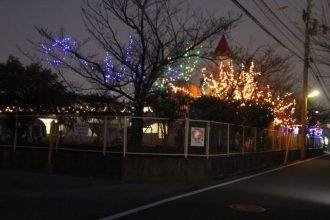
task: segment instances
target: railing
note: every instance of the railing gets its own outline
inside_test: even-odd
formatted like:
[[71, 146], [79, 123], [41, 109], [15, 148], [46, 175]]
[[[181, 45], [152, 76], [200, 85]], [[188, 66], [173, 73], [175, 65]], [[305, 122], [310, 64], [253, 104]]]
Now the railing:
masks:
[[231, 156], [229, 155], [256, 153], [270, 151], [278, 151], [286, 149], [297, 149], [299, 145], [299, 135], [275, 130], [263, 130], [252, 127], [241, 126], [232, 124], [209, 121], [185, 119], [180, 119], [172, 120], [164, 118], [156, 118], [123, 116], [119, 117], [113, 116], [72, 116], [68, 115], [46, 116], [36, 115], [32, 116], [12, 115], [0, 115], [0, 146], [14, 148], [29, 148], [48, 149], [51, 142], [55, 151], [63, 150], [96, 152], [104, 155], [109, 154], [120, 154], [124, 157], [128, 155], [163, 155], [167, 156], [200, 157]]

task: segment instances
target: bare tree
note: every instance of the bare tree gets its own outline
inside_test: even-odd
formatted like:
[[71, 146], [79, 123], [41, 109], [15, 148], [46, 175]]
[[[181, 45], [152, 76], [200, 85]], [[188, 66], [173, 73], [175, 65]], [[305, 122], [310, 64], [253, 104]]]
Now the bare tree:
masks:
[[[81, 44], [64, 35], [56, 36], [44, 29], [36, 28], [43, 38], [42, 51], [46, 54], [48, 61], [58, 68], [67, 68], [95, 84], [98, 88], [107, 90], [120, 97], [133, 107], [134, 115], [142, 116], [147, 95], [152, 89], [154, 83], [163, 73], [166, 67], [176, 64], [189, 57], [204, 56], [193, 52], [203, 44], [205, 46], [208, 41], [212, 42], [213, 37], [225, 32], [240, 19], [240, 16], [217, 17], [203, 14], [201, 10], [195, 11], [188, 7], [188, 2], [184, 1], [158, 0], [102, 0], [92, 1], [86, 0], [81, 8], [86, 28], [93, 38], [104, 50], [107, 54], [103, 60], [98, 55], [86, 55]], [[125, 44], [123, 32], [130, 35], [129, 44]]]

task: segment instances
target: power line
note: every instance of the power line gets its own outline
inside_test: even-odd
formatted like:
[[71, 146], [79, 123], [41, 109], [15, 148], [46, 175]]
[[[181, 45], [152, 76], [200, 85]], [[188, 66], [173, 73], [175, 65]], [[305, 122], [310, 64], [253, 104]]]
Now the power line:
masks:
[[291, 5], [290, 6], [291, 8], [295, 8], [297, 12], [298, 12], [305, 8], [305, 5], [301, 2], [303, 1], [299, 0], [294, 1], [290, 0], [285, 2]]
[[[281, 41], [272, 33], [254, 16], [242, 5], [236, 0], [232, 0], [232, 2], [238, 6], [245, 14], [263, 30], [275, 40], [275, 41], [288, 50], [297, 57], [301, 60], [305, 61], [304, 60], [301, 56], [291, 49]], [[313, 69], [311, 64], [311, 67], [310, 65], [312, 72], [313, 76], [320, 86], [330, 104], [330, 98], [327, 91], [324, 80], [319, 77], [317, 73], [317, 72], [321, 73], [317, 65], [313, 61]], [[263, 14], [272, 24], [279, 32], [297, 48], [290, 38], [286, 35], [270, 17], [260, 5], [260, 4], [255, 1], [257, 0], [253, 0], [254, 4], [258, 7], [257, 9], [263, 13]], [[259, 0], [271, 15], [272, 14], [276, 19], [282, 25], [298, 40], [302, 42], [303, 42], [292, 30], [288, 30], [291, 29], [286, 25], [284, 23], [274, 12], [263, 0]], [[328, 5], [324, 3], [323, 4], [323, 8], [329, 7], [328, 6]], [[297, 2], [301, 3], [301, 0]], [[289, 1], [291, 4], [293, 3]], [[296, 9], [297, 5], [295, 5]]]
[[323, 0], [322, 3], [322, 13], [324, 17], [322, 18], [322, 22], [326, 24], [329, 24], [330, 23], [329, 14], [326, 12], [329, 11], [329, 6], [330, 6], [328, 2], [325, 0]]
[[[295, 29], [301, 33], [304, 31], [302, 29], [298, 27], [298, 23], [293, 21], [286, 13], [284, 13], [285, 10], [289, 8], [289, 6], [284, 7], [279, 5], [277, 1], [274, 1], [274, 2], [276, 5], [278, 9], [278, 11], [280, 11], [289, 22], [290, 23], [292, 24]], [[296, 9], [297, 11], [298, 14], [298, 9]], [[290, 0], [289, 2], [291, 2]], [[286, 3], [288, 3], [287, 1]], [[301, 12], [301, 9], [300, 10]]]
[[[315, 78], [319, 84], [323, 92], [323, 93], [326, 97], [326, 98], [330, 104], [330, 96], [328, 94], [329, 90], [325, 88], [327, 87], [325, 81], [324, 83], [324, 79], [320, 76], [321, 71], [320, 70], [315, 62], [312, 62], [313, 66], [314, 66], [315, 70], [314, 70], [311, 65], [311, 69]], [[312, 57], [312, 56], [313, 55], [309, 56]]]
[[280, 24], [284, 26], [294, 37], [302, 43], [303, 43], [303, 40], [294, 32], [277, 16], [274, 12], [267, 4], [264, 0], [260, 0], [261, 2], [264, 6], [276, 19], [276, 20], [280, 22]]
[[[328, 89], [326, 89], [325, 83], [323, 79], [324, 78], [320, 78], [320, 71], [316, 63], [314, 62], [313, 61], [313, 65], [316, 71], [315, 73], [314, 69], [311, 67], [312, 72], [315, 79], [317, 81], [321, 88], [324, 94], [329, 102], [330, 104], [330, 99], [328, 93]], [[281, 24], [294, 36], [300, 41], [303, 42], [296, 34], [289, 29], [287, 25], [282, 22], [282, 21], [272, 10], [265, 2], [264, 0], [260, 0], [260, 1], [263, 5]], [[254, 3], [256, 4], [258, 3], [254, 0]], [[265, 16], [269, 18], [270, 17], [265, 14]], [[323, 9], [325, 8], [323, 7], [322, 7]], [[281, 33], [283, 33], [282, 31]]]
[[[270, 16], [272, 13], [275, 14], [268, 6], [269, 5], [263, 6], [267, 8], [267, 12], [265, 11], [264, 10], [262, 6], [255, 0], [253, 0], [254, 4], [257, 6], [258, 10], [260, 10], [263, 14], [271, 23], [276, 30], [283, 36], [285, 37], [288, 42], [292, 44], [295, 49], [299, 52], [300, 49], [290, 37], [288, 36], [287, 35], [275, 21], [274, 22]], [[301, 39], [297, 36], [297, 40], [302, 42], [303, 43]], [[269, 12], [271, 13], [266, 13]], [[276, 15], [275, 16], [278, 18]]]
[[304, 60], [301, 56], [294, 51], [292, 50], [288, 47], [279, 39], [272, 33], [263, 25], [261, 24], [259, 20], [252, 15], [247, 9], [236, 0], [232, 0], [233, 3], [235, 4], [255, 23], [264, 31], [269, 35], [279, 44], [285, 48], [301, 60]]
[[242, 5], [236, 0], [232, 0], [233, 3], [235, 4], [255, 23], [264, 31], [269, 35], [279, 44], [285, 48], [293, 54], [298, 58], [301, 60], [304, 60], [301, 56], [294, 51], [288, 47], [279, 39], [272, 33], [256, 18]]

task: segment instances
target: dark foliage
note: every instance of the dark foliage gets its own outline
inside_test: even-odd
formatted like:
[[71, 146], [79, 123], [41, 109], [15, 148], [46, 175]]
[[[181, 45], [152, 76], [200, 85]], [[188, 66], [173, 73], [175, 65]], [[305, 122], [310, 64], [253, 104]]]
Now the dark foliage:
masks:
[[245, 106], [239, 107], [239, 113], [241, 120], [242, 124], [244, 125], [261, 128], [266, 128], [271, 124], [274, 119], [274, 118], [271, 112], [271, 106], [267, 105], [257, 105], [254, 103], [247, 103]]
[[237, 105], [234, 103], [226, 102], [214, 97], [204, 96], [200, 97], [202, 98], [197, 99], [189, 105], [189, 112], [190, 118], [195, 119], [209, 120], [221, 122], [232, 123], [238, 124], [239, 122], [239, 118], [237, 110]]
[[53, 111], [58, 108], [66, 106], [73, 102], [75, 99], [75, 95], [67, 91], [66, 87], [59, 80], [56, 74], [54, 74], [48, 69], [43, 69], [38, 63], [33, 63], [25, 67], [20, 62], [17, 58], [10, 55], [6, 63], [0, 63], [0, 109], [4, 109], [9, 106], [16, 109], [20, 108], [21, 111], [38, 113], [48, 111]]
[[248, 103], [244, 106], [237, 102], [230, 102], [218, 99], [218, 98], [206, 96], [202, 96], [202, 97], [198, 99], [191, 103], [189, 107], [190, 108], [189, 115], [190, 113], [190, 118], [195, 119], [208, 120], [228, 123], [237, 124], [262, 128], [267, 128], [273, 119], [269, 106], [258, 106], [252, 103]]
[[150, 106], [153, 111], [153, 115], [157, 117], [172, 118], [172, 119], [177, 118], [182, 118], [186, 117], [188, 105], [192, 100], [193, 99], [189, 97], [184, 95], [178, 94], [165, 90], [159, 90], [155, 91], [147, 97], [147, 105]]

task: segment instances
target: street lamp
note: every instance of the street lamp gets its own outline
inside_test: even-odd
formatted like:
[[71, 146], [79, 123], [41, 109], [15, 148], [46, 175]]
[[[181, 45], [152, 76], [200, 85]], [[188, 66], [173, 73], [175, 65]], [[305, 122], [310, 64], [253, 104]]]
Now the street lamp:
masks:
[[320, 94], [318, 90], [316, 90], [312, 91], [311, 93], [309, 93], [307, 97], [310, 98], [317, 96]]

